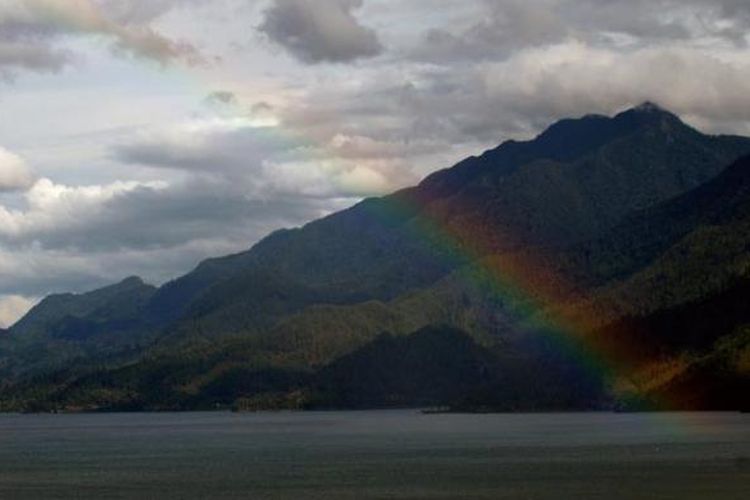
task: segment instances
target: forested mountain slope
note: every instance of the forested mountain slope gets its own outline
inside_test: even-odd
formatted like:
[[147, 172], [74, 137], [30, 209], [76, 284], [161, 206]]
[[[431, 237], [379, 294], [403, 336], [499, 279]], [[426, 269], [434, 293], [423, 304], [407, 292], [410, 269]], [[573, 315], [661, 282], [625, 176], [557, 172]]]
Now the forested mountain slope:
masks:
[[[208, 407], [241, 399], [251, 406], [293, 399], [299, 405], [343, 405], [354, 397], [331, 394], [331, 381], [351, 372], [352, 363], [378, 364], [392, 352], [419, 346], [414, 360], [430, 357], [427, 338], [442, 339], [466, 348], [461, 335], [416, 336], [414, 344], [380, 334], [408, 335], [440, 324], [439, 331], [465, 331], [476, 346], [466, 349], [468, 366], [456, 372], [456, 383], [428, 400], [445, 404], [469, 375], [492, 359], [488, 377], [472, 392], [474, 405], [485, 401], [498, 408], [595, 407], [611, 400], [612, 391], [595, 382], [583, 384], [570, 359], [556, 354], [553, 346], [518, 324], [551, 311], [574, 318], [578, 313], [598, 317], [591, 325], [606, 340], [616, 334], [631, 344], [644, 331], [664, 341], [642, 342], [644, 352], [673, 361], [688, 352], [698, 352], [686, 366], [707, 360], [713, 349], [747, 320], [739, 311], [748, 264], [750, 188], [748, 169], [749, 138], [703, 135], [669, 112], [648, 103], [611, 117], [593, 115], [557, 122], [533, 141], [511, 142], [433, 174], [416, 187], [365, 202], [297, 229], [277, 231], [244, 253], [205, 261], [190, 273], [156, 289], [134, 279], [85, 295], [60, 295], [47, 298], [0, 339], [0, 368], [6, 386], [14, 386], [5, 407], [22, 407], [32, 401], [88, 408]], [[710, 331], [693, 328], [685, 341], [664, 326], [690, 318], [688, 303], [713, 315], [727, 314], [735, 319]], [[394, 383], [382, 378], [382, 388], [359, 400], [357, 405], [420, 402], [414, 388], [394, 387], [396, 397], [382, 392]], [[582, 391], [562, 397], [577, 376]], [[576, 294], [555, 293], [564, 284]], [[642, 370], [646, 360], [638, 360], [630, 369]], [[622, 333], [626, 321], [637, 325]]]

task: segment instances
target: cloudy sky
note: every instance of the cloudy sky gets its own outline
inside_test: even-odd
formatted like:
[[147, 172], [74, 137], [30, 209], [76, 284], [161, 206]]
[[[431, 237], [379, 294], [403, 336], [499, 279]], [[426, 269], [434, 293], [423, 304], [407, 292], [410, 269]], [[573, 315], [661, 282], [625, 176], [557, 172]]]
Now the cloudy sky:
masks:
[[0, 326], [11, 323], [39, 298], [51, 292], [87, 290], [135, 274], [157, 284], [190, 270], [201, 258], [244, 250], [276, 227], [295, 226], [359, 200], [417, 182], [423, 175], [510, 138], [527, 138], [558, 118], [593, 113], [612, 113], [645, 100], [657, 101], [706, 131], [750, 134], [750, 3], [746, 0], [0, 0]]

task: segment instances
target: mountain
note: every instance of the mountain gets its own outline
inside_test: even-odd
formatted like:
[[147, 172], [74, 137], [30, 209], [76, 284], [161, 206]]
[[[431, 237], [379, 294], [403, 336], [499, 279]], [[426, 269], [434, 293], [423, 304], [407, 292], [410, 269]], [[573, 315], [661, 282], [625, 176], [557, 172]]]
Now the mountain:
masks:
[[750, 155], [738, 159], [712, 180], [683, 195], [632, 214], [611, 230], [594, 240], [569, 247], [554, 256], [559, 272], [594, 291], [589, 294], [588, 307], [596, 309], [601, 321], [628, 315], [650, 313], [703, 298], [722, 291], [744, 277], [750, 268], [750, 170]]
[[[231, 404], [236, 398], [248, 406], [286, 405], [375, 406], [426, 403], [483, 406], [508, 409], [589, 408], [605, 405], [612, 394], [574, 369], [572, 360], [522, 324], [551, 310], [573, 317], [583, 311], [598, 318], [589, 334], [601, 336], [603, 349], [620, 340], [618, 321], [643, 321], [650, 335], [671, 345], [667, 352], [644, 347], [644, 351], [663, 353], [670, 364], [690, 349], [703, 349], [694, 359], [696, 368], [742, 325], [743, 316], [711, 333], [698, 329], [690, 335], [707, 338], [700, 348], [664, 328], [655, 314], [687, 318], [686, 303], [717, 300], [744, 276], [746, 251], [747, 159], [736, 161], [750, 152], [750, 138], [703, 135], [667, 111], [648, 103], [610, 117], [594, 115], [560, 121], [529, 142], [510, 142], [429, 176], [421, 184], [382, 198], [371, 199], [297, 229], [277, 231], [244, 253], [205, 261], [193, 271], [155, 290], [135, 278], [89, 294], [51, 296], [31, 310], [0, 343], [0, 374], [15, 387], [14, 405], [54, 401], [82, 408], [189, 408]], [[467, 362], [439, 376], [435, 363], [450, 366], [450, 352]], [[628, 376], [645, 373], [650, 357], [628, 366]], [[429, 378], [444, 380], [440, 394], [429, 396]], [[457, 392], [473, 395], [457, 402]], [[559, 293], [570, 284], [576, 293]], [[467, 380], [475, 380], [474, 390], [468, 391]], [[419, 366], [418, 373], [409, 374], [409, 366]]]
[[715, 227], [740, 221], [748, 215], [748, 198], [750, 194], [750, 158], [744, 157], [739, 159], [714, 178], [697, 188], [675, 198], [640, 211], [636, 211], [599, 238], [589, 241], [566, 250], [567, 256], [558, 256], [571, 269], [579, 268], [579, 279], [587, 278], [591, 285], [599, 284], [631, 274], [651, 262], [673, 245], [700, 227]]
[[299, 229], [277, 232], [245, 253], [204, 262], [195, 271], [161, 288], [149, 307], [156, 318], [167, 318], [170, 339], [243, 335], [263, 332], [283, 318], [318, 303], [345, 305], [371, 300], [387, 301], [434, 283], [462, 265], [461, 256], [437, 243], [447, 232], [459, 241], [455, 246], [468, 245], [485, 254], [524, 250], [531, 246], [560, 246], [591, 239], [616, 225], [629, 214], [679, 195], [706, 182], [741, 155], [750, 151], [750, 142], [747, 138], [704, 135], [681, 122], [676, 116], [652, 105], [644, 105], [609, 118], [591, 116], [557, 123], [531, 142], [511, 142], [428, 177], [420, 185], [384, 198], [371, 199]]
[[633, 378], [652, 377], [653, 360], [658, 359], [662, 367], [670, 366], [668, 375], [658, 383], [648, 383], [648, 392], [653, 396], [671, 399], [676, 407], [735, 409], [739, 401], [742, 408], [750, 408], [750, 403], [737, 388], [750, 388], [750, 366], [744, 360], [750, 359], [750, 344], [747, 336], [750, 314], [747, 304], [750, 297], [750, 157], [742, 157], [714, 179], [688, 193], [632, 216], [605, 237], [586, 245], [585, 252], [578, 252], [578, 257], [586, 255], [586, 264], [595, 282], [604, 282], [581, 308], [595, 310], [603, 326], [594, 334], [600, 343], [635, 353], [636, 367], [642, 371]]
[[139, 277], [130, 277], [117, 284], [109, 286], [90, 292], [82, 294], [62, 294], [49, 296], [44, 299], [12, 327], [13, 334], [27, 336], [37, 334], [49, 333], [49, 328], [68, 318], [88, 319], [93, 320], [99, 317], [108, 319], [127, 318], [138, 312], [148, 301], [156, 290], [153, 286], [147, 285]]
[[0, 368], [15, 375], [36, 373], [65, 365], [71, 361], [90, 356], [101, 359], [107, 355], [132, 349], [148, 342], [149, 326], [143, 319], [145, 308], [155, 293], [156, 288], [143, 282], [140, 278], [130, 277], [117, 284], [83, 294], [65, 294], [51, 295], [43, 300], [10, 329], [5, 341], [0, 343]]
[[403, 407], [407, 406], [473, 408], [483, 407], [507, 410], [544, 408], [549, 409], [592, 409], [601, 403], [602, 389], [596, 382], [586, 381], [584, 375], [576, 367], [548, 364], [541, 373], [534, 373], [536, 367], [532, 360], [520, 358], [481, 345], [463, 331], [445, 326], [424, 327], [408, 336], [395, 337], [387, 334], [381, 335], [353, 353], [343, 356], [321, 370], [314, 385], [318, 404], [343, 408]]

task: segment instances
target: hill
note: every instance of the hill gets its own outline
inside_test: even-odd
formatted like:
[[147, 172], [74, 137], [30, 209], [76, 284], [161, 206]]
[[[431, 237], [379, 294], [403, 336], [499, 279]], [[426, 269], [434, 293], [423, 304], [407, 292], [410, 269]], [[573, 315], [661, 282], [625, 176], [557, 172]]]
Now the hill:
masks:
[[[746, 273], [748, 159], [735, 161], [750, 150], [750, 138], [703, 135], [669, 112], [648, 103], [611, 117], [593, 115], [558, 122], [530, 142], [509, 142], [430, 176], [418, 185], [382, 198], [372, 199], [297, 229], [278, 231], [245, 252], [203, 262], [193, 271], [155, 290], [135, 278], [89, 294], [51, 296], [29, 312], [0, 343], [0, 365], [6, 385], [13, 385], [6, 407], [51, 403], [81, 408], [190, 408], [229, 404], [240, 399], [247, 405], [368, 405], [444, 403], [514, 409], [606, 407], [625, 379], [641, 376], [653, 361], [668, 367], [693, 352], [689, 366], [712, 366], [706, 362], [746, 320], [740, 314], [728, 325], [689, 334], [704, 339], [700, 347], [663, 327], [658, 314], [689, 318], [685, 305], [696, 302], [732, 304], [721, 299]], [[574, 366], [575, 361], [529, 324], [549, 316], [598, 318], [585, 326], [606, 352], [639, 342], [645, 358], [622, 360], [623, 372], [617, 377], [595, 381]], [[432, 360], [448, 365], [452, 351], [473, 361], [449, 374], [438, 398], [423, 381], [437, 377]], [[640, 328], [658, 341], [648, 343], [617, 326], [628, 320], [661, 327]], [[352, 372], [360, 364], [372, 367], [366, 373]], [[474, 377], [476, 389], [469, 392], [465, 383]], [[393, 356], [413, 352], [399, 363]], [[455, 400], [459, 392], [473, 397]], [[413, 364], [419, 373], [407, 374]]]
[[[589, 117], [557, 123], [531, 142], [511, 142], [428, 177], [420, 185], [384, 198], [368, 200], [299, 229], [276, 232], [245, 253], [204, 262], [195, 271], [160, 288], [148, 308], [154, 319], [169, 325], [165, 345], [202, 338], [245, 336], [266, 331], [281, 319], [317, 304], [348, 305], [371, 300], [387, 301], [433, 284], [465, 264], [465, 253], [489, 255], [508, 251], [525, 251], [530, 247], [559, 247], [597, 237], [634, 212], [649, 207], [693, 189], [713, 177], [743, 153], [750, 152], [750, 142], [746, 138], [704, 135], [681, 122], [676, 116], [652, 105], [644, 105], [609, 118]], [[587, 133], [594, 129], [598, 131], [592, 140]]]

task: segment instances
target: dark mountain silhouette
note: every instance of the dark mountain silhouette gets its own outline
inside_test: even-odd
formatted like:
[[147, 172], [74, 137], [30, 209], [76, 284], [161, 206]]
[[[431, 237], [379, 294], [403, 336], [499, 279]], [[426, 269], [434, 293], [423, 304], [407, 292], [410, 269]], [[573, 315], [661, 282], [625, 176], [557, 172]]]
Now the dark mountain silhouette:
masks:
[[[601, 310], [603, 340], [624, 328], [644, 345], [644, 356], [679, 356], [688, 350], [701, 351], [695, 366], [714, 366], [704, 362], [718, 343], [734, 335], [746, 318], [736, 312], [743, 288], [736, 288], [748, 269], [748, 159], [736, 160], [750, 151], [750, 138], [704, 135], [654, 104], [647, 103], [611, 117], [593, 115], [557, 122], [532, 141], [510, 142], [427, 177], [421, 184], [382, 198], [372, 199], [297, 229], [277, 231], [244, 253], [205, 261], [193, 271], [155, 290], [136, 278], [88, 294], [50, 296], [33, 309], [0, 340], [0, 373], [17, 388], [14, 401], [49, 400], [86, 407], [207, 407], [267, 393], [277, 402], [293, 392], [295, 405], [322, 403], [341, 406], [436, 404], [457, 399], [458, 392], [472, 394], [471, 405], [501, 408], [584, 408], [606, 403], [595, 383], [579, 393], [562, 390], [582, 379], [568, 371], [569, 359], [554, 359], [549, 347], [518, 339], [514, 324], [518, 319], [513, 300], [488, 297], [486, 288], [467, 283], [467, 247], [474, 258], [493, 259], [526, 251], [545, 255], [559, 274], [580, 285], [580, 303], [565, 306]], [[667, 325], [682, 325], [695, 309], [710, 316], [688, 328], [684, 342]], [[437, 365], [452, 366], [450, 353], [467, 360], [439, 375]], [[441, 380], [439, 392], [429, 393], [428, 379]], [[451, 325], [445, 330], [420, 330], [435, 324]], [[732, 319], [726, 323], [710, 318], [720, 313]], [[473, 340], [467, 341], [453, 327], [465, 330]], [[453, 245], [439, 244], [447, 233]]]
[[726, 225], [741, 221], [750, 215], [750, 155], [739, 159], [713, 179], [693, 190], [668, 201], [634, 213], [599, 238], [565, 250], [572, 260], [571, 265], [576, 266], [595, 284], [629, 275], [648, 264], [661, 255], [670, 247], [700, 227]]
[[[589, 117], [557, 123], [532, 142], [510, 143], [427, 178], [421, 185], [381, 199], [371, 199], [300, 229], [276, 232], [245, 253], [204, 262], [195, 271], [162, 287], [148, 306], [155, 320], [171, 323], [172, 338], [190, 336], [198, 330], [204, 335], [264, 330], [280, 318], [316, 303], [351, 304], [371, 299], [390, 300], [402, 294], [432, 284], [460, 264], [423, 233], [425, 223], [443, 228], [484, 227], [492, 228], [475, 235], [488, 251], [506, 251], [533, 246], [557, 246], [595, 237], [621, 221], [627, 215], [684, 193], [713, 177], [743, 153], [750, 152], [749, 139], [725, 136], [705, 136], [684, 124], [672, 114], [650, 105], [644, 105], [611, 118]], [[288, 295], [298, 299], [294, 304], [282, 299]], [[263, 310], [256, 314], [244, 314], [248, 310]], [[449, 193], [439, 186], [452, 186]]]
[[315, 404], [344, 408], [402, 407], [406, 406], [472, 408], [492, 408], [505, 410], [542, 408], [551, 409], [590, 409], [598, 407], [604, 399], [602, 386], [577, 368], [548, 362], [537, 372], [536, 360], [516, 357], [482, 346], [461, 330], [443, 326], [422, 328], [411, 335], [396, 337], [386, 334], [379, 336], [360, 349], [333, 362], [318, 373], [315, 385], [317, 400]]
[[140, 278], [131, 277], [117, 284], [83, 294], [61, 294], [48, 296], [11, 328], [0, 347], [1, 367], [8, 373], [18, 376], [23, 374], [30, 375], [67, 365], [74, 361], [89, 357], [101, 359], [111, 354], [147, 345], [151, 331], [143, 318], [145, 308], [156, 290], [153, 286], [145, 284]]

